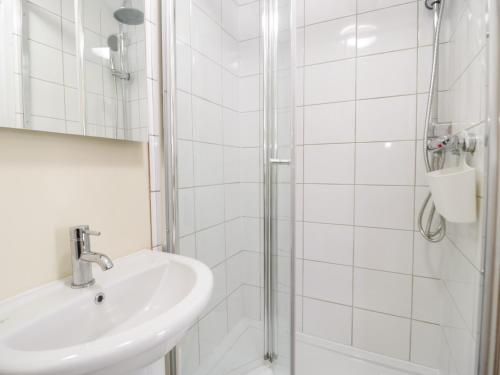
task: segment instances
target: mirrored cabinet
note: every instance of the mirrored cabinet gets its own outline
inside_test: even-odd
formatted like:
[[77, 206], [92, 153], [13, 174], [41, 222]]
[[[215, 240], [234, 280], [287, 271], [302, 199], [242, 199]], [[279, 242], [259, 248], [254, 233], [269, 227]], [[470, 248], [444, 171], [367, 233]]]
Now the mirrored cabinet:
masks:
[[135, 141], [148, 141], [148, 106], [146, 40], [144, 9], [144, 0], [62, 0], [58, 1], [36, 0], [0, 0], [0, 19], [3, 30], [0, 34], [0, 50], [16, 52], [0, 54], [0, 126]]

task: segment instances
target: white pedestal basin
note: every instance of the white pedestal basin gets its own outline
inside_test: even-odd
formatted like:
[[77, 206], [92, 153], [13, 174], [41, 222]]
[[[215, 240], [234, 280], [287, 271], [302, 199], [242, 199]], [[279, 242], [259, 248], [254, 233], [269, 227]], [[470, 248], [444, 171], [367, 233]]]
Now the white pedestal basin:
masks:
[[[85, 289], [70, 289], [70, 280], [62, 280], [48, 284], [13, 298], [0, 302], [0, 375], [75, 375], [79, 374], [106, 375], [141, 374], [147, 372], [148, 366], [156, 366], [166, 353], [175, 346], [208, 303], [213, 285], [212, 273], [208, 267], [193, 259], [149, 250], [142, 250], [132, 255], [116, 260], [114, 269], [104, 272], [94, 269], [96, 285]], [[97, 298], [100, 292], [103, 296], [102, 302]]]

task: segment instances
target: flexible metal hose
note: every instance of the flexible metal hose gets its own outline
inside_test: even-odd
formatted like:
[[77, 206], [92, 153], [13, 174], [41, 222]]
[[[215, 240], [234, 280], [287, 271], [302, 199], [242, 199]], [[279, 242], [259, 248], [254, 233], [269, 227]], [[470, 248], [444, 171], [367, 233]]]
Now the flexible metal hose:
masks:
[[[436, 1], [430, 0], [426, 0], [425, 4], [427, 8], [433, 9], [437, 16], [433, 41], [433, 55], [429, 91], [427, 103], [423, 142], [423, 153], [426, 170], [428, 172], [442, 168], [444, 164], [444, 151], [428, 153], [427, 142], [429, 138], [429, 130], [432, 125], [432, 116], [437, 88], [436, 87], [439, 52], [439, 43], [442, 19], [444, 7], [444, 0]], [[442, 240], [446, 233], [446, 220], [436, 211], [434, 203], [431, 200], [431, 193], [429, 192], [422, 205], [418, 217], [418, 223], [419, 231], [424, 238], [431, 242], [438, 242]], [[424, 226], [424, 215], [429, 206], [429, 212], [426, 224]], [[434, 230], [432, 227], [437, 215], [439, 222]]]

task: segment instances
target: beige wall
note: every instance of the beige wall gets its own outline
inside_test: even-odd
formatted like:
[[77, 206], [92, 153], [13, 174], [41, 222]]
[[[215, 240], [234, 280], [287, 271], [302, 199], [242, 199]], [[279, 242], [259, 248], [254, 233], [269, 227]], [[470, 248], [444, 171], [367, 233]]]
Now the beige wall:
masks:
[[20, 130], [0, 129], [0, 299], [7, 297], [47, 282], [69, 275], [71, 271], [70, 266], [68, 228], [73, 225], [88, 224], [93, 228], [102, 232], [101, 237], [93, 239], [93, 249], [115, 258], [150, 246], [150, 222], [148, 168], [148, 152], [146, 144]]

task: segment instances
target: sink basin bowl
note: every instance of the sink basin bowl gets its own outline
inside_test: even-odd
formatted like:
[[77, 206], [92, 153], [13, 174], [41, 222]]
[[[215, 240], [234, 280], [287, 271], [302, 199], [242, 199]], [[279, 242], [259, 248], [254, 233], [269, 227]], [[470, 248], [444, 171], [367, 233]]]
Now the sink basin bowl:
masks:
[[129, 256], [116, 260], [114, 269], [104, 272], [94, 268], [96, 284], [86, 289], [70, 289], [70, 280], [62, 280], [45, 285], [13, 298], [0, 302], [0, 374], [17, 375], [42, 374], [59, 375], [86, 374], [99, 375], [138, 374], [163, 356], [177, 344], [208, 303], [213, 285], [212, 273], [208, 267], [193, 259], [165, 253], [143, 250]]

